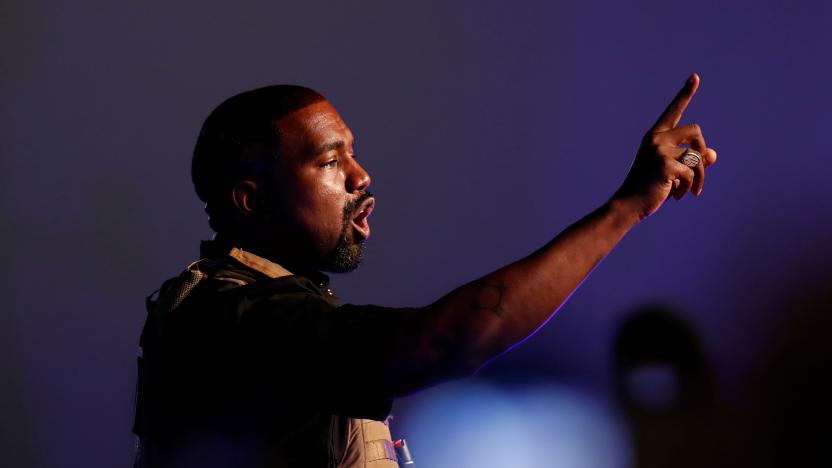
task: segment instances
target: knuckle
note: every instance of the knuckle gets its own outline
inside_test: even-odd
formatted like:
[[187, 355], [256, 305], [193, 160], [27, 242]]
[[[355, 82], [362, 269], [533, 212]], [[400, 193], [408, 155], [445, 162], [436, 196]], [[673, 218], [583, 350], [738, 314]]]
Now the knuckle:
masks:
[[693, 123], [691, 124], [690, 124], [692, 131], [697, 134], [701, 136], [702, 132], [701, 126], [697, 123]]
[[661, 134], [658, 132], [651, 132], [646, 139], [646, 141], [650, 146], [654, 148], [658, 148], [661, 144], [662, 138], [661, 139]]

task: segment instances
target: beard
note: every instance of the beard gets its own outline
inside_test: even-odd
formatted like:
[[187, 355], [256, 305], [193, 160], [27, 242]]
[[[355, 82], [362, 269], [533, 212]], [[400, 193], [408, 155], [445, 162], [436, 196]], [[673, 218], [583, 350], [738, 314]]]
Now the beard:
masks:
[[355, 199], [351, 201], [344, 206], [342, 231], [341, 229], [338, 243], [326, 263], [326, 270], [336, 273], [344, 273], [356, 270], [363, 259], [365, 239], [356, 240], [354, 234], [352, 226], [352, 221], [359, 206], [369, 198], [373, 196], [370, 192], [364, 191]]

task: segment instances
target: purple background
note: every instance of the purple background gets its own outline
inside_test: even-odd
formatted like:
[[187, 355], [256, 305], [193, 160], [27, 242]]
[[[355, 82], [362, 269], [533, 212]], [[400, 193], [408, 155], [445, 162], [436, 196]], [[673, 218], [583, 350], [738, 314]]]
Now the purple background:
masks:
[[[301, 83], [318, 89], [333, 101], [356, 135], [362, 164], [370, 171], [378, 201], [367, 260], [357, 273], [334, 278], [336, 289], [348, 302], [406, 305], [424, 305], [460, 284], [528, 253], [605, 200], [623, 179], [642, 135], [691, 72], [699, 72], [703, 82], [683, 121], [700, 123], [721, 160], [709, 173], [702, 197], [670, 202], [622, 242], [547, 327], [489, 371], [525, 368], [569, 382], [602, 400], [611, 399], [611, 339], [623, 314], [642, 303], [660, 301], [674, 306], [699, 334], [717, 375], [721, 399], [729, 404], [743, 399], [802, 304], [816, 305], [830, 277], [832, 199], [823, 188], [828, 186], [832, 9], [828, 2], [720, 1], [442, 2], [303, 2], [303, 6], [265, 0], [243, 3], [194, 1], [72, 2], [5, 0], [0, 7], [0, 153], [2, 240], [5, 247], [0, 324], [0, 410], [4, 467], [128, 466], [137, 341], [144, 318], [143, 297], [196, 258], [198, 241], [211, 235], [188, 175], [190, 155], [201, 122], [216, 103], [239, 91], [271, 83]], [[442, 391], [441, 387], [396, 403], [398, 419]]]

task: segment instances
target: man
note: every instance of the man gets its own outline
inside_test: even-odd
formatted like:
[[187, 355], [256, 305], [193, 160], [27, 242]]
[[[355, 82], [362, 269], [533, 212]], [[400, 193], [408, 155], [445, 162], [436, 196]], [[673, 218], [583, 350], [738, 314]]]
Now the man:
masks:
[[274, 86], [246, 92], [224, 102], [206, 119], [195, 148], [192, 171], [196, 192], [205, 203], [216, 239], [202, 244], [202, 257], [178, 277], [164, 283], [157, 298], [148, 298], [149, 315], [140, 341], [143, 349], [135, 431], [140, 437], [138, 465], [156, 467], [277, 466], [397, 467], [385, 420], [393, 399], [446, 380], [469, 375], [541, 327], [630, 228], [657, 210], [668, 197], [701, 192], [706, 168], [717, 159], [696, 124], [677, 125], [700, 80], [693, 74], [647, 135], [623, 184], [605, 204], [565, 230], [533, 254], [455, 290], [427, 307], [394, 309], [371, 306], [339, 305], [322, 271], [348, 272], [360, 263], [374, 201], [368, 190], [371, 178], [355, 157], [352, 133], [330, 103], [314, 90], [295, 86]]

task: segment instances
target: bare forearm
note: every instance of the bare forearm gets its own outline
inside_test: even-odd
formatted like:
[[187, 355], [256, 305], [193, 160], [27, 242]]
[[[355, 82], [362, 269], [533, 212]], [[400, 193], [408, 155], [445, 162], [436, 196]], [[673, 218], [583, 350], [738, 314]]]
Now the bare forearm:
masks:
[[614, 203], [607, 203], [568, 228], [543, 247], [529, 256], [455, 290], [430, 307], [444, 326], [456, 330], [469, 353], [473, 365], [477, 367], [530, 335], [548, 320], [637, 221], [638, 217]]

